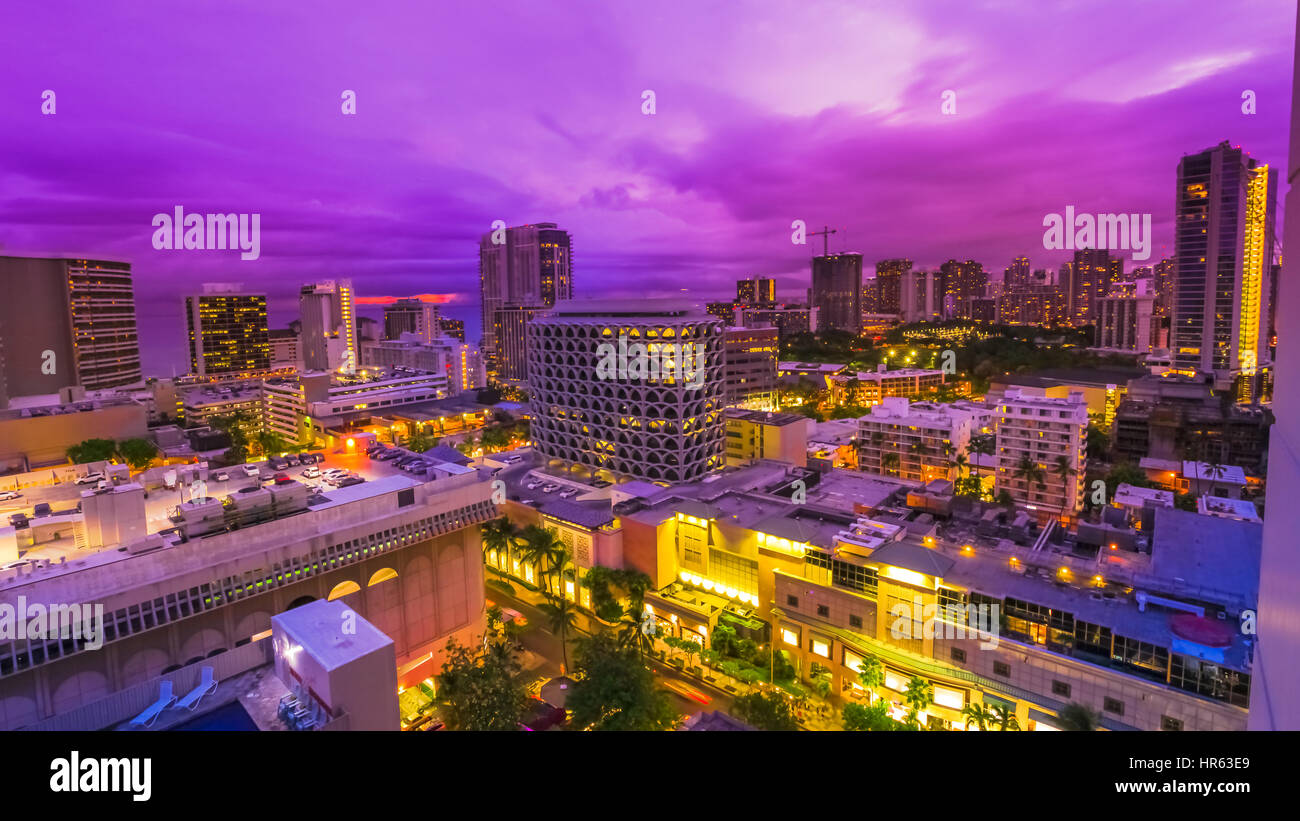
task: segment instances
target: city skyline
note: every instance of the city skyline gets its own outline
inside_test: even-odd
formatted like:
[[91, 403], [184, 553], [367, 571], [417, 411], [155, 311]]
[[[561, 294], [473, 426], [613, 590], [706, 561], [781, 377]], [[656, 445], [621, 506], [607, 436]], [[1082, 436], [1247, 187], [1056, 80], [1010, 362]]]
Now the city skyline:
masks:
[[[774, 276], [778, 294], [802, 294], [819, 237], [800, 247], [790, 242], [792, 220], [838, 229], [829, 248], [861, 252], [866, 262], [905, 256], [930, 269], [950, 258], [974, 259], [998, 273], [1017, 255], [1052, 270], [1072, 254], [1042, 249], [1043, 216], [1065, 210], [1152, 214], [1152, 262], [1172, 254], [1175, 172], [1180, 158], [1228, 139], [1265, 163], [1283, 165], [1290, 48], [1280, 4], [1252, 4], [1220, 22], [1213, 45], [1191, 36], [1197, 16], [1171, 14], [1167, 3], [1123, 11], [1130, 31], [1162, 31], [1152, 43], [1112, 34], [1104, 7], [1048, 15], [1029, 6], [962, 20], [957, 35], [941, 4], [915, 10], [830, 16], [802, 15], [792, 31], [782, 13], [748, 14], [714, 43], [712, 30], [672, 31], [680, 46], [667, 51], [663, 37], [686, 7], [669, 8], [655, 20], [593, 6], [584, 17], [589, 29], [563, 57], [548, 50], [531, 84], [517, 82], [535, 47], [524, 41], [539, 22], [524, 8], [493, 20], [513, 59], [494, 64], [455, 41], [440, 49], [388, 40], [382, 52], [365, 45], [370, 25], [392, 30], [480, 30], [489, 23], [470, 11], [451, 10], [426, 27], [381, 18], [348, 26], [285, 15], [265, 20], [264, 42], [295, 43], [287, 51], [206, 49], [204, 65], [167, 69], [188, 41], [184, 31], [161, 38], [147, 19], [103, 20], [96, 11], [62, 19], [56, 49], [6, 41], [15, 66], [0, 107], [7, 194], [0, 200], [3, 254], [125, 260], [134, 274], [145, 371], [184, 370], [183, 293], [204, 281], [253, 280], [267, 291], [273, 328], [288, 323], [303, 282], [351, 277], [359, 295], [448, 294], [443, 315], [467, 320], [470, 339], [478, 338], [476, 243], [496, 219], [511, 225], [555, 220], [574, 237], [575, 292], [581, 296], [679, 295], [682, 282], [700, 302], [725, 295], [742, 276]], [[174, 209], [260, 213], [265, 234], [257, 261], [220, 251], [155, 251], [150, 218]], [[812, 58], [808, 49], [829, 32], [861, 36], [863, 56]], [[79, 56], [106, 54], [99, 42], [115, 42], [114, 60], [86, 74], [59, 49], [76, 47]], [[1072, 39], [1107, 33], [1087, 57], [1052, 46], [1067, 31]], [[193, 29], [206, 39], [230, 25], [215, 15]], [[594, 79], [590, 67], [596, 53], [621, 57]], [[357, 115], [341, 114], [340, 93], [357, 93]], [[40, 114], [44, 89], [56, 91], [56, 114]], [[827, 80], [817, 66], [831, 58], [843, 80]], [[641, 113], [645, 89], [655, 91], [655, 115]], [[1242, 113], [1242, 92], [1256, 96], [1257, 114]], [[947, 90], [955, 91], [955, 115], [940, 112]]]

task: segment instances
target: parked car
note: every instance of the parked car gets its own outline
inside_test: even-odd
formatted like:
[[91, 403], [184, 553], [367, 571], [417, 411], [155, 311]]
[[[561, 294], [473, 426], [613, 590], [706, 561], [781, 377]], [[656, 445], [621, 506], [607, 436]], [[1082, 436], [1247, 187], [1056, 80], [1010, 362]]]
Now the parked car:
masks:
[[579, 493], [579, 489], [575, 488], [571, 488], [559, 493], [560, 497], [566, 499], [571, 498]]
[[28, 526], [29, 522], [28, 517], [22, 512], [12, 514], [9, 518], [10, 525], [18, 529], [20, 529]]
[[301, 475], [305, 478], [316, 478], [321, 476], [321, 471], [313, 466], [303, 470]]
[[246, 475], [251, 478], [254, 478], [260, 475], [260, 468], [256, 465], [243, 465], [243, 470]]
[[296, 481], [291, 477], [285, 474], [277, 474], [274, 478], [274, 483], [277, 485], [283, 485], [293, 483]]
[[36, 517], [42, 517], [52, 515], [52, 509], [49, 503], [42, 502], [35, 505], [33, 509], [33, 515]]
[[541, 489], [543, 493], [552, 493], [559, 488], [559, 485], [553, 483], [544, 485]]
[[286, 462], [290, 466], [299, 466], [301, 462], [300, 456], [296, 454], [290, 454], [285, 457]]
[[366, 480], [358, 476], [347, 476], [340, 480], [337, 484], [338, 487], [342, 488], [364, 483]]
[[301, 465], [310, 465], [314, 464], [318, 461], [315, 454], [307, 453], [303, 453], [298, 456]]
[[215, 481], [223, 482], [229, 480], [229, 473], [225, 471], [220, 471], [215, 473], [213, 477]]
[[4, 491], [0, 493], [0, 501], [8, 501], [21, 498], [22, 494], [16, 491]]
[[101, 480], [96, 486], [96, 490], [103, 490], [108, 489], [113, 487], [113, 485], [110, 481], [106, 480]]
[[381, 461], [388, 461], [396, 458], [401, 455], [401, 452], [394, 449], [387, 449], [387, 450], [375, 457]]
[[95, 484], [105, 479], [105, 475], [101, 472], [90, 472], [76, 479], [76, 484], [80, 485], [89, 484]]

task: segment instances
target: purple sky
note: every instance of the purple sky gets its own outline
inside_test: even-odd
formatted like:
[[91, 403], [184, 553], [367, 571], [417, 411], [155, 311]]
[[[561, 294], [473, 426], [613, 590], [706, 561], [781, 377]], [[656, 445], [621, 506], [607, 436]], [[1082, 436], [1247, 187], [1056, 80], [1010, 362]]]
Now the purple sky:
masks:
[[[830, 247], [936, 265], [949, 257], [976, 258], [998, 272], [1018, 253], [1054, 269], [1069, 253], [1042, 250], [1043, 216], [1073, 204], [1081, 212], [1152, 213], [1155, 238], [1152, 262], [1170, 249], [1175, 170], [1179, 157], [1227, 139], [1269, 163], [1284, 167], [1295, 5], [1289, 2], [898, 2], [631, 2], [374, 4], [336, 3], [131, 3], [127, 12], [47, 1], [7, 12], [0, 41], [0, 253], [70, 255], [127, 260], [134, 266], [146, 370], [184, 368], [181, 294], [205, 281], [243, 281], [269, 291], [274, 327], [296, 316], [296, 287], [309, 279], [351, 276], [361, 295], [456, 294], [447, 311], [477, 328], [477, 239], [493, 222], [555, 221], [572, 232], [578, 294], [668, 295], [685, 286], [702, 299], [731, 295], [738, 275], [776, 275], [780, 293], [803, 294], [812, 248], [790, 244], [791, 220], [839, 228]], [[262, 215], [261, 259], [241, 262], [235, 252], [153, 250], [150, 218], [179, 204], [191, 212], [256, 212]], [[356, 116], [339, 112], [343, 89], [358, 93]], [[957, 92], [957, 115], [940, 114], [941, 93]], [[39, 113], [44, 89], [57, 92], [57, 114]], [[657, 93], [657, 114], [640, 113], [645, 88]], [[1245, 88], [1257, 93], [1257, 114], [1240, 111]]]

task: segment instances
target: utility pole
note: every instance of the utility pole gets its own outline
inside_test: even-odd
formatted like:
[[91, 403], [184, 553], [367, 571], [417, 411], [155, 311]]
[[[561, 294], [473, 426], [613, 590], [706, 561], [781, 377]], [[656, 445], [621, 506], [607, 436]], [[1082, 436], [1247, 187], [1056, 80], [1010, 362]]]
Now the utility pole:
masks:
[[824, 248], [823, 256], [828, 256], [828, 245], [829, 235], [837, 233], [837, 229], [830, 229], [825, 225], [823, 231], [819, 232], [810, 232], [808, 236], [823, 236]]

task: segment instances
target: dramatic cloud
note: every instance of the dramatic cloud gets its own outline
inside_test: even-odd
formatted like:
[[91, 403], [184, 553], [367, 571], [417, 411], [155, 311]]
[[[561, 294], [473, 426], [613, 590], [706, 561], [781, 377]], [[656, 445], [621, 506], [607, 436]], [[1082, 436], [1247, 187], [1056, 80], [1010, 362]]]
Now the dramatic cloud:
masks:
[[[1226, 140], [1284, 168], [1294, 7], [1282, 2], [1086, 2], [696, 2], [593, 3], [375, 4], [360, 14], [353, 3], [204, 5], [133, 3], [125, 11], [52, 1], [9, 11], [0, 44], [0, 253], [73, 255], [128, 260], [136, 270], [146, 367], [163, 373], [184, 365], [181, 296], [206, 281], [239, 281], [267, 288], [275, 326], [295, 317], [297, 286], [313, 278], [351, 276], [369, 312], [380, 295], [455, 295], [444, 309], [477, 332], [477, 240], [493, 222], [556, 221], [574, 234], [577, 291], [582, 295], [691, 293], [705, 300], [732, 293], [732, 279], [753, 273], [776, 276], [782, 293], [803, 294], [812, 247], [790, 244], [791, 221], [838, 228], [830, 247], [936, 265], [949, 257], [976, 258], [995, 271], [1023, 253], [1038, 267], [1057, 267], [1066, 253], [1042, 250], [1042, 217], [1064, 210], [1152, 213], [1156, 256], [1171, 250], [1174, 170], [1181, 156]], [[179, 205], [188, 212], [261, 213], [261, 259], [245, 262], [225, 252], [154, 251], [150, 219]], [[343, 90], [356, 91], [356, 115], [341, 113]], [[56, 92], [56, 114], [41, 115], [41, 94]], [[1245, 90], [1256, 93], [1257, 114], [1240, 110]], [[945, 91], [955, 92], [956, 114], [940, 113]], [[645, 90], [655, 92], [655, 115], [641, 114]]]

